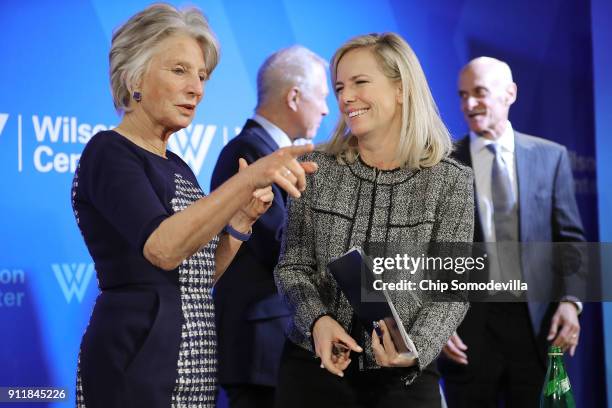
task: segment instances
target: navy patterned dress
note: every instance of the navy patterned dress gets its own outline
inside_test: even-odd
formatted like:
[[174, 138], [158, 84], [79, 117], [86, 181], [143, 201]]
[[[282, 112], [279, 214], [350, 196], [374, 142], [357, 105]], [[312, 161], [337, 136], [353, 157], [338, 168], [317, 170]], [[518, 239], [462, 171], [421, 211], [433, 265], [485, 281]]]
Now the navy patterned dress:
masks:
[[88, 249], [95, 263], [100, 291], [82, 341], [77, 372], [77, 407], [214, 407], [216, 400], [216, 345], [213, 302], [211, 297], [212, 279], [215, 268], [214, 255], [218, 241], [217, 237], [171, 272], [153, 266], [143, 257], [143, 247], [150, 234], [169, 216], [184, 209], [204, 195], [192, 171], [177, 155], [167, 151], [167, 159], [146, 151], [114, 131], [105, 131], [95, 135], [85, 147], [73, 181], [72, 198], [74, 213]]

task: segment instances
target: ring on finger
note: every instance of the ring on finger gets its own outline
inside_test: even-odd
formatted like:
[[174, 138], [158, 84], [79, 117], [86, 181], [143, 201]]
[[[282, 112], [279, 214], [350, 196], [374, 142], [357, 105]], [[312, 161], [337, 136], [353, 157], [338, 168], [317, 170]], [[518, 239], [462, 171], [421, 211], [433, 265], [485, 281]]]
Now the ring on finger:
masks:
[[289, 177], [292, 173], [289, 169], [285, 169], [284, 173], [283, 171], [283, 176], [285, 177]]

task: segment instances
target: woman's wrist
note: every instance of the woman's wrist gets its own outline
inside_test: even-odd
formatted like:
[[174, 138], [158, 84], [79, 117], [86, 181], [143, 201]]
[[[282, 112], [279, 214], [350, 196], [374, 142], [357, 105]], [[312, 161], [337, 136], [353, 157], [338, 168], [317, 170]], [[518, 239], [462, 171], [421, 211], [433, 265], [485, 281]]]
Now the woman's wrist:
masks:
[[240, 209], [230, 220], [229, 225], [235, 230], [241, 233], [246, 234], [251, 234], [252, 226], [256, 220], [250, 217], [241, 210]]
[[253, 221], [242, 211], [238, 211], [232, 218], [223, 230], [232, 237], [240, 241], [246, 241], [250, 238], [252, 231], [251, 227], [254, 221]]
[[244, 242], [249, 240], [251, 236], [252, 232], [250, 229], [247, 233], [243, 233], [235, 229], [229, 224], [225, 226], [224, 231], [226, 233], [230, 236], [239, 241], [240, 241]]

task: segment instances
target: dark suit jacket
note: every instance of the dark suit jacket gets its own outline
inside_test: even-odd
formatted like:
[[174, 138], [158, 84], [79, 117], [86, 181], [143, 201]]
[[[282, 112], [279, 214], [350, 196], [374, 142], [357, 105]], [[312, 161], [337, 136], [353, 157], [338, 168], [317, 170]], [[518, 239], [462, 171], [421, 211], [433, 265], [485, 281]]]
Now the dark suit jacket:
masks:
[[[218, 379], [222, 385], [244, 383], [276, 386], [278, 365], [284, 342], [284, 328], [288, 322], [290, 312], [278, 297], [273, 275], [273, 271], [278, 259], [285, 216], [286, 193], [273, 184], [274, 201], [266, 213], [254, 224], [251, 238], [243, 244], [232, 262], [215, 286], [214, 291], [218, 349]], [[216, 188], [236, 173], [238, 169], [238, 160], [241, 156], [250, 163], [277, 150], [278, 146], [267, 132], [253, 120], [248, 120], [241, 132], [223, 148], [212, 175], [211, 190]]]
[[[581, 221], [575, 198], [573, 178], [568, 155], [565, 147], [547, 140], [515, 132], [515, 154], [519, 204], [519, 238], [521, 242], [580, 242], [585, 240]], [[566, 281], [566, 277], [576, 276], [577, 271], [560, 271], [553, 267], [553, 251], [542, 253], [542, 246], [534, 246], [533, 251], [527, 246], [523, 247], [521, 262], [523, 278], [531, 288], [538, 288], [540, 301], [544, 295], [558, 293], [580, 297], [581, 289]], [[550, 322], [550, 317], [556, 308], [556, 303], [528, 301], [528, 307], [534, 336], [542, 338], [546, 336]], [[467, 345], [479, 343], [484, 324], [483, 309], [474, 304], [457, 332]], [[467, 136], [456, 143], [454, 157], [459, 161], [471, 167], [470, 138]], [[477, 200], [475, 198], [475, 221], [474, 242], [483, 242], [483, 233], [478, 210]], [[558, 267], [562, 269], [572, 266], [562, 263]], [[471, 365], [475, 358], [470, 356]], [[479, 192], [475, 189], [475, 197]]]

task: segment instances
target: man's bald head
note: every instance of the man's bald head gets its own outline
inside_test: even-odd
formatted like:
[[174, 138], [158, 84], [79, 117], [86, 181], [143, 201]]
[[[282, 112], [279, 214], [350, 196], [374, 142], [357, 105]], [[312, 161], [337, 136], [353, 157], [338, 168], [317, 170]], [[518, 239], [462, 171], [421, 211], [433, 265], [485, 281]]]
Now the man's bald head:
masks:
[[516, 99], [517, 89], [516, 85], [513, 81], [511, 70], [507, 63], [491, 57], [480, 57], [472, 60], [464, 66], [459, 75], [459, 95], [461, 99], [461, 106], [465, 119], [471, 130], [478, 134], [495, 140], [502, 134], [506, 127], [510, 107]]
[[503, 61], [490, 57], [483, 56], [471, 60], [461, 69], [460, 75], [469, 70], [479, 73], [481, 75], [487, 75], [492, 77], [499, 85], [504, 87], [513, 83], [512, 72], [508, 64]]

